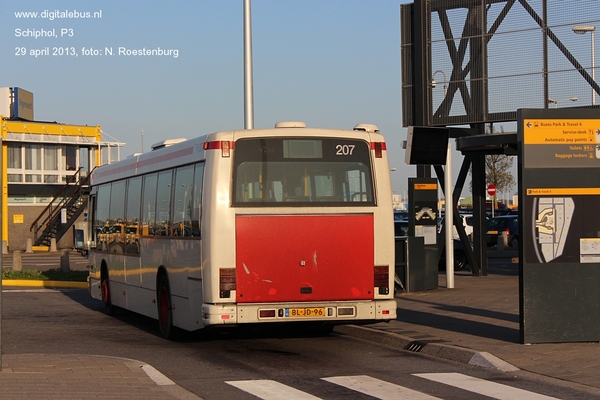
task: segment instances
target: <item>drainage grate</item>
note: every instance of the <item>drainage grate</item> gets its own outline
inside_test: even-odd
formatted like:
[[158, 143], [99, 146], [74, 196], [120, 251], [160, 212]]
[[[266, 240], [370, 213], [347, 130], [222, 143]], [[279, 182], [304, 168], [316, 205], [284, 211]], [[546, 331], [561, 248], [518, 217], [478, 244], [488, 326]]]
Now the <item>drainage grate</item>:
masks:
[[415, 341], [411, 342], [405, 347], [405, 351], [406, 350], [413, 352], [419, 352], [424, 348], [426, 344], [421, 342]]

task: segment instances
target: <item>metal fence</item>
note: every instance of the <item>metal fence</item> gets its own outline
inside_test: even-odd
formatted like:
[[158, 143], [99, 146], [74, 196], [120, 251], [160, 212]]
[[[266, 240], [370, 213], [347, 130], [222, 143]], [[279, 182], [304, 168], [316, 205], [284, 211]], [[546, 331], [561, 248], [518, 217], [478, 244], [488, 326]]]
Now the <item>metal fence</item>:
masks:
[[[595, 40], [595, 33], [600, 30], [600, 0], [424, 0], [401, 6], [401, 33], [403, 126], [414, 125], [414, 95], [420, 93], [424, 102], [425, 126], [462, 125], [516, 120], [516, 110], [522, 108], [544, 108], [585, 107], [600, 105], [600, 88], [594, 78], [600, 75], [600, 57], [594, 57], [600, 40]], [[421, 22], [414, 22], [415, 9], [424, 5]], [[422, 80], [415, 79], [417, 67]]]

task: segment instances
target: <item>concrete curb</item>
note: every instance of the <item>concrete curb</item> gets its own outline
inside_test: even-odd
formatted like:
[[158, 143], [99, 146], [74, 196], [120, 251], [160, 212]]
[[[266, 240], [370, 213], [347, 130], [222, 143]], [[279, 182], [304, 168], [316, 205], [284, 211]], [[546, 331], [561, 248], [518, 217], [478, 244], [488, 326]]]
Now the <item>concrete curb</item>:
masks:
[[518, 368], [510, 364], [487, 352], [480, 352], [470, 349], [437, 342], [420, 341], [391, 332], [381, 330], [362, 326], [348, 325], [336, 326], [334, 331], [340, 334], [349, 336], [376, 343], [399, 350], [405, 350], [425, 354], [430, 356], [442, 358], [470, 365], [494, 369], [505, 372], [518, 371]]
[[11, 286], [18, 287], [36, 287], [57, 288], [80, 289], [88, 289], [88, 282], [55, 281], [35, 280], [10, 280], [2, 279], [2, 287], [7, 287]]

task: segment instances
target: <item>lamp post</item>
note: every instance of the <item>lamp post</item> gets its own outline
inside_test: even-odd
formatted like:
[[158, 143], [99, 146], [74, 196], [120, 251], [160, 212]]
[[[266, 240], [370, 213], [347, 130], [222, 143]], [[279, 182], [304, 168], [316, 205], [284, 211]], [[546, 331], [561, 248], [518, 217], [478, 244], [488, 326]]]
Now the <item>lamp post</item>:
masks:
[[[577, 25], [572, 28], [573, 32], [577, 34], [583, 35], [587, 32], [591, 32], [591, 59], [592, 77], [592, 81], [595, 82], [595, 33], [596, 27], [591, 25]], [[592, 86], [592, 105], [596, 105], [596, 94], [594, 89]]]
[[443, 76], [443, 83], [444, 95], [446, 95], [447, 91], [447, 81], [445, 72], [441, 70], [436, 70], [432, 75], [431, 85], [433, 89], [434, 88], [436, 87], [437, 83], [434, 78], [437, 73], [441, 73]]
[[570, 101], [574, 101], [572, 102], [578, 101], [578, 97], [569, 97], [571, 98], [560, 99], [556, 100], [558, 99], [548, 98], [547, 100], [548, 104], [553, 104], [556, 106], [553, 108], [558, 108], [558, 104], [561, 102], [569, 100]]

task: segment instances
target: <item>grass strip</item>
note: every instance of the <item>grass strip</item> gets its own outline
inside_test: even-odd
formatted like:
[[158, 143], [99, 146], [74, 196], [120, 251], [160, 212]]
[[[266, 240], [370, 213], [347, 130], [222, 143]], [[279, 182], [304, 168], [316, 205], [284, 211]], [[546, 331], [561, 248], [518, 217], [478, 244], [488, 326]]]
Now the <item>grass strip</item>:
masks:
[[15, 271], [11, 269], [3, 269], [2, 274], [2, 280], [32, 280], [55, 281], [86, 282], [89, 271], [62, 271], [59, 269], [51, 269], [43, 271], [33, 270], [27, 270]]

